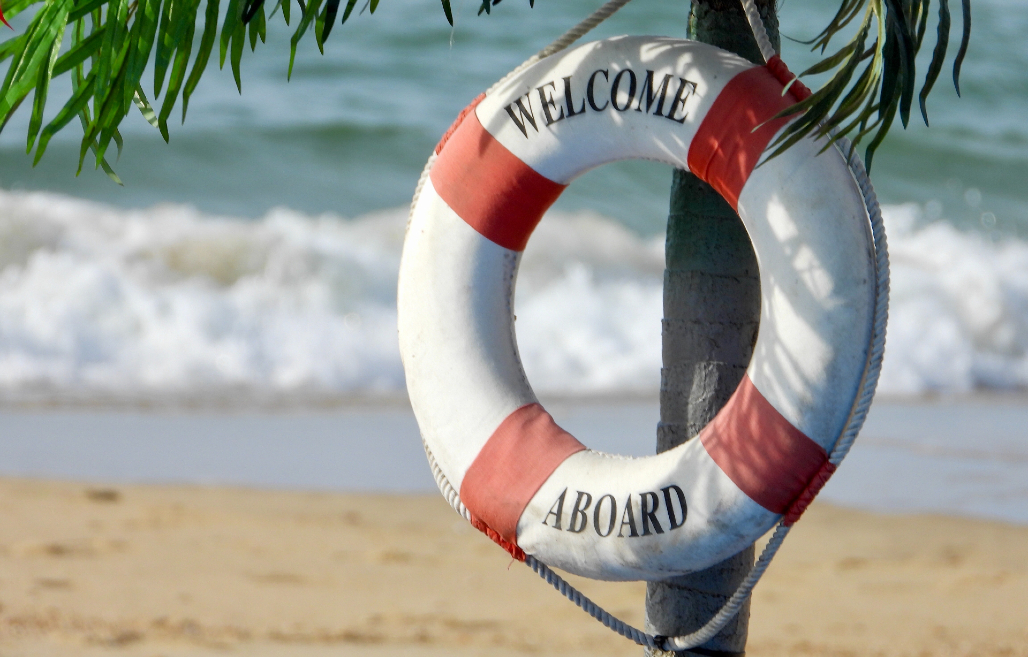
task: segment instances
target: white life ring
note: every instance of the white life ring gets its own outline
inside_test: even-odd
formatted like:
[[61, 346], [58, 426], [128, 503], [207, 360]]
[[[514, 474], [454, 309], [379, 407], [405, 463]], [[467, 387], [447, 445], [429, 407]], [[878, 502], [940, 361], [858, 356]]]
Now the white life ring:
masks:
[[[427, 450], [474, 524], [520, 560], [527, 553], [546, 564], [591, 578], [658, 580], [708, 567], [749, 545], [783, 517], [793, 522], [834, 469], [827, 458], [849, 418], [868, 362], [875, 300], [874, 246], [862, 194], [840, 152], [810, 138], [755, 169], [768, 143], [787, 122], [767, 120], [796, 100], [783, 91], [782, 71], [753, 64], [711, 46], [672, 38], [620, 37], [575, 47], [537, 62], [477, 99], [461, 116], [436, 149], [437, 157], [413, 207], [402, 257], [398, 295], [399, 340], [410, 397]], [[513, 292], [520, 255], [543, 213], [573, 178], [598, 165], [626, 158], [654, 159], [690, 170], [711, 184], [738, 210], [753, 243], [760, 270], [761, 306], [759, 334], [746, 376], [726, 406], [696, 439], [659, 455], [630, 459], [592, 451], [555, 424], [539, 404], [523, 371], [514, 335]]]

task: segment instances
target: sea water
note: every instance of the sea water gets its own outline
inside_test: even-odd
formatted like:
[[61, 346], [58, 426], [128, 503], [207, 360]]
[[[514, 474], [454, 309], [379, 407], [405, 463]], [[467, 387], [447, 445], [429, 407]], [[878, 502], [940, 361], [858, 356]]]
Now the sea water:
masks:
[[[58, 136], [37, 168], [23, 152], [27, 112], [20, 113], [0, 136], [0, 397], [172, 396], [186, 391], [332, 395], [402, 393], [404, 383], [395, 338], [395, 280], [408, 201], [427, 154], [460, 109], [496, 79], [591, 11], [596, 2], [540, 0], [536, 8], [511, 0], [478, 17], [473, 0], [455, 1], [455, 27], [448, 26], [436, 0], [383, 2], [374, 16], [364, 12], [333, 32], [322, 57], [312, 42], [301, 44], [291, 81], [286, 81], [289, 31], [275, 20], [267, 43], [243, 58], [243, 95], [237, 94], [229, 72], [212, 68], [195, 93], [184, 126], [173, 120], [170, 145], [135, 113], [124, 123], [125, 149], [116, 167], [126, 186], [121, 188], [90, 167], [76, 178], [78, 136], [72, 127]], [[928, 102], [930, 130], [915, 112], [907, 131], [897, 124], [875, 161], [872, 175], [885, 208], [893, 265], [891, 322], [881, 392], [910, 395], [983, 389], [1019, 390], [1028, 385], [1028, 108], [1028, 16], [1014, 0], [975, 0], [974, 34], [957, 99], [946, 68]], [[521, 352], [532, 383], [542, 392], [576, 394], [651, 392], [659, 385], [662, 246], [671, 171], [662, 165], [635, 162], [601, 167], [570, 186], [528, 246], [518, 285], [517, 330]], [[636, 0], [590, 36], [626, 33], [683, 34], [686, 5]], [[798, 71], [815, 58], [793, 39], [809, 39], [827, 22], [833, 3], [793, 1], [780, 8], [785, 58]], [[930, 52], [936, 37], [929, 31], [923, 51]], [[955, 16], [953, 51], [961, 25]]]
[[[396, 275], [410, 197], [426, 157], [460, 109], [489, 85], [599, 5], [586, 0], [505, 0], [488, 16], [476, 16], [477, 0], [454, 0], [455, 27], [448, 26], [436, 0], [392, 0], [334, 30], [322, 56], [311, 39], [300, 46], [291, 81], [286, 82], [289, 30], [272, 19], [268, 44], [244, 55], [242, 95], [236, 92], [230, 72], [211, 69], [193, 96], [184, 126], [173, 120], [169, 145], [135, 113], [124, 123], [125, 149], [114, 165], [126, 186], [118, 187], [89, 165], [77, 178], [77, 128], [59, 134], [37, 168], [24, 152], [26, 108], [0, 133], [0, 403], [281, 404], [403, 396], [404, 382], [395, 333]], [[1020, 393], [1028, 386], [1028, 61], [1028, 15], [1017, 0], [974, 0], [974, 34], [957, 99], [946, 66], [928, 103], [930, 130], [915, 111], [906, 131], [897, 123], [875, 159], [872, 176], [883, 204], [892, 260], [891, 317], [880, 394], [908, 398], [989, 391]], [[671, 172], [661, 164], [634, 162], [604, 166], [576, 180], [544, 220], [526, 250], [518, 282], [516, 308], [519, 347], [529, 379], [543, 396], [653, 399], [659, 383], [663, 240]], [[626, 33], [683, 36], [687, 4], [635, 0], [589, 38]], [[817, 59], [795, 40], [811, 39], [826, 23], [837, 3], [790, 0], [780, 8], [785, 60], [798, 72]], [[970, 467], [983, 461], [910, 426], [875, 448], [894, 466], [931, 447]], [[997, 465], [1013, 450], [1021, 464], [1027, 443], [1011, 423], [994, 432], [984, 411], [972, 440]], [[1016, 485], [1012, 505], [1028, 509], [1028, 493]], [[55, 82], [49, 114], [57, 112], [62, 87]], [[955, 52], [961, 21], [955, 14], [951, 54]], [[930, 53], [936, 36], [930, 30], [923, 51]], [[40, 445], [28, 432], [20, 445]], [[7, 432], [19, 421], [8, 412]], [[22, 31], [28, 16], [12, 21]]]

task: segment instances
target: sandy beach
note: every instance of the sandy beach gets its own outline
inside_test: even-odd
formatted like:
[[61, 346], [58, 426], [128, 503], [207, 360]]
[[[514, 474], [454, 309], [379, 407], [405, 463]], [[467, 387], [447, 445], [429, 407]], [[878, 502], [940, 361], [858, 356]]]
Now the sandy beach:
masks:
[[[640, 649], [598, 625], [459, 519], [438, 495], [304, 493], [217, 487], [136, 485], [103, 486], [7, 477], [0, 484], [0, 656], [11, 657], [52, 655], [169, 657], [243, 654], [257, 657], [495, 655], [640, 655]], [[816, 503], [800, 523], [755, 593], [748, 655], [1028, 656], [1028, 526], [928, 515], [878, 515]], [[641, 623], [644, 585], [577, 581], [594, 599], [631, 622]]]

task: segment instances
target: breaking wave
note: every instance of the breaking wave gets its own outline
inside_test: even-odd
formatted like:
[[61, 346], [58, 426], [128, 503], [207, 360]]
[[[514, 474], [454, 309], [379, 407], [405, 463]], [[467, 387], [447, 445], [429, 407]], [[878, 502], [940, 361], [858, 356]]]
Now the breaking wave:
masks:
[[[353, 219], [276, 209], [256, 221], [205, 215], [187, 206], [165, 205], [142, 210], [126, 210], [52, 194], [0, 192], [0, 397], [103, 398], [228, 394], [354, 396], [402, 394], [404, 384], [396, 338], [395, 286], [407, 210], [390, 210]], [[653, 393], [659, 384], [663, 248], [661, 239], [641, 238], [610, 219], [589, 213], [552, 213], [540, 225], [521, 263], [516, 311], [520, 352], [530, 379], [539, 392], [559, 394]], [[1028, 243], [1011, 239], [994, 243], [941, 222], [925, 224], [916, 205], [886, 207], [893, 267], [891, 323], [880, 391], [895, 395], [1028, 387]]]

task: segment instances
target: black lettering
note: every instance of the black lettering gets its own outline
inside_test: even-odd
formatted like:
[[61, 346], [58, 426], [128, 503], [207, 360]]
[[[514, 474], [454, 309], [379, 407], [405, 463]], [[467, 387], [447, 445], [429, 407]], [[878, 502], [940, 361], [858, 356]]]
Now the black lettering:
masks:
[[684, 110], [686, 101], [695, 91], [696, 87], [696, 83], [679, 78], [680, 84], [670, 108], [666, 116], [669, 119], [683, 124], [689, 113], [686, 111], [680, 119], [674, 117], [680, 106]]
[[592, 500], [591, 494], [579, 490], [577, 496], [567, 530], [574, 533], [580, 533], [585, 529], [588, 519], [587, 510], [591, 504]]
[[608, 70], [602, 69], [593, 72], [590, 76], [587, 85], [586, 97], [591, 108], [597, 112], [602, 112], [610, 103], [605, 103], [603, 107], [597, 106], [595, 101], [594, 90], [594, 84], [596, 76], [601, 73], [604, 75], [605, 79], [609, 80], [609, 75]]
[[[593, 516], [594, 524], [594, 529], [599, 536], [604, 537], [610, 536], [614, 528], [617, 518], [617, 507], [615, 498], [611, 494], [607, 494], [599, 498], [595, 507]], [[601, 532], [601, 508], [605, 500], [610, 499], [610, 512], [608, 518], [606, 533]]]
[[[615, 110], [622, 111], [629, 109], [635, 96], [636, 84], [636, 77], [634, 73], [631, 69], [624, 69], [617, 74], [614, 79], [611, 86], [610, 101]], [[627, 73], [629, 76], [629, 90], [627, 94], [627, 99], [624, 107], [618, 106], [617, 99], [621, 78]]]
[[547, 126], [551, 125], [556, 122], [564, 119], [565, 115], [562, 107], [560, 108], [560, 115], [555, 119], [551, 113], [551, 108], [555, 111], [558, 107], [552, 96], [547, 96], [545, 91], [546, 87], [552, 87], [556, 90], [555, 83], [551, 81], [537, 88], [537, 91], [539, 96]]
[[[676, 529], [684, 524], [687, 514], [687, 507], [685, 495], [681, 488], [676, 485], [671, 485], [661, 489], [664, 497], [668, 515], [669, 525], [669, 531]], [[681, 512], [681, 518], [679, 521], [676, 517], [673, 503], [670, 491], [675, 490]]]
[[663, 107], [670, 82], [673, 77], [669, 74], [665, 74], [658, 89], [655, 92], [653, 88], [654, 74], [653, 70], [647, 70], [647, 74], [641, 86], [637, 104], [636, 111], [644, 111], [642, 107], [645, 97], [646, 107], [645, 112], [649, 112], [655, 100], [656, 102], [656, 109], [652, 114], [662, 116]]
[[652, 492], [645, 492], [640, 494], [641, 517], [642, 529], [642, 536], [650, 535], [650, 524], [652, 523], [654, 532], [662, 535], [663, 531], [656, 517], [656, 512], [659, 508], [659, 499], [656, 493]]
[[[528, 99], [528, 107], [522, 102], [522, 98], [518, 98], [515, 102], [505, 107], [506, 111], [519, 129], [527, 139], [528, 136], [526, 124], [530, 124], [538, 133], [538, 129], [531, 106], [530, 94], [526, 94], [523, 98]], [[513, 107], [516, 103], [521, 116], [521, 120], [516, 116]]]
[[568, 118], [585, 112], [585, 99], [581, 102], [581, 107], [577, 110], [573, 109], [573, 104], [571, 88], [571, 76], [566, 76], [562, 78], [564, 83], [564, 95]]
[[624, 537], [623, 530], [626, 524], [630, 529], [629, 537], [638, 537], [639, 535], [637, 531], [635, 521], [631, 495], [626, 499], [625, 509], [622, 515], [618, 537]]
[[562, 511], [567, 489], [565, 488], [563, 492], [559, 496], [542, 522], [545, 526], [550, 515], [554, 516], [555, 520], [553, 527], [558, 530], [562, 529], [561, 525], [562, 521]]

